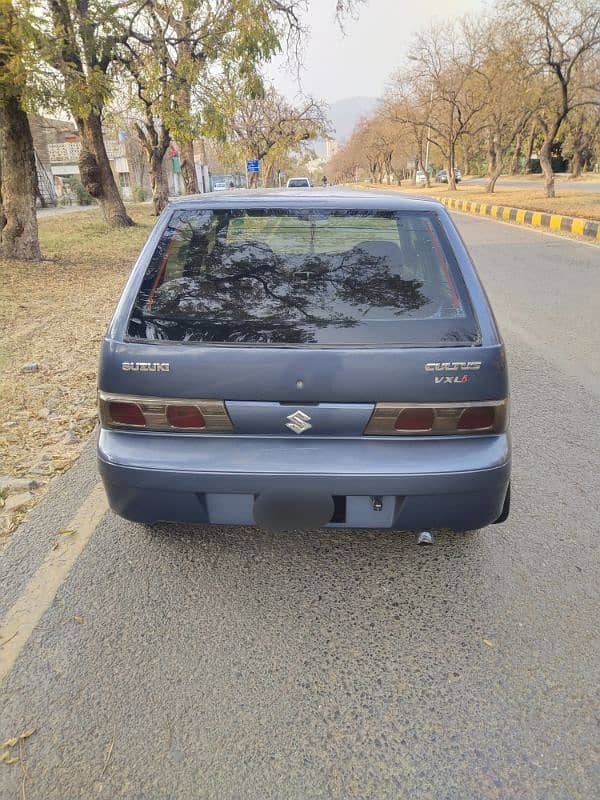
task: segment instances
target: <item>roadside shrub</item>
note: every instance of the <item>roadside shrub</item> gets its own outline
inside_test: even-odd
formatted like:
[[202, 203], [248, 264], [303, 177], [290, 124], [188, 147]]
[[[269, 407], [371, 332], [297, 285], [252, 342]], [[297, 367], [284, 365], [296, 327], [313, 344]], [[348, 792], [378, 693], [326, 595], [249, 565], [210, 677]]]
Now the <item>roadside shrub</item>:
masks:
[[145, 187], [141, 186], [134, 186], [132, 190], [132, 199], [136, 202], [145, 202], [147, 199], [147, 191]]
[[69, 190], [76, 198], [79, 205], [87, 206], [93, 204], [93, 199], [91, 195], [84, 186], [80, 179], [75, 176], [69, 176], [67, 182]]

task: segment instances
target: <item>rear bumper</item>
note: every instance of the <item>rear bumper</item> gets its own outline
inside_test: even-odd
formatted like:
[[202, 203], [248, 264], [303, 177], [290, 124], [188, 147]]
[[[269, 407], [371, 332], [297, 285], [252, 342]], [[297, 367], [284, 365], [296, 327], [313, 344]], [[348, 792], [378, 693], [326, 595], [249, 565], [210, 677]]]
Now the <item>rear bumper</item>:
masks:
[[[482, 527], [495, 521], [500, 514], [510, 477], [510, 442], [508, 434], [476, 437], [439, 437], [432, 440], [387, 438], [367, 439], [230, 436], [198, 436], [142, 433], [101, 429], [98, 441], [99, 468], [112, 510], [126, 518], [143, 522], [168, 521], [254, 525], [252, 510], [255, 495], [279, 490], [324, 493], [347, 498], [345, 518], [331, 527], [376, 527], [400, 529], [448, 528], [456, 531]], [[372, 507], [371, 496], [383, 497], [383, 508], [379, 512]]]

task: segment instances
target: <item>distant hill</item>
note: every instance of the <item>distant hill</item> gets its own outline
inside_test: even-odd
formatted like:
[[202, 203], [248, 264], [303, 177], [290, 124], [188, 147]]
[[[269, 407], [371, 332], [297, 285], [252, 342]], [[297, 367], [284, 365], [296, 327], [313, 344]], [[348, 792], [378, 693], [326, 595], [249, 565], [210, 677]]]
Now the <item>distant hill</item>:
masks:
[[328, 116], [335, 131], [334, 137], [340, 142], [349, 139], [356, 124], [362, 117], [367, 116], [374, 111], [377, 103], [377, 97], [358, 96], [356, 97], [346, 98], [329, 104]]

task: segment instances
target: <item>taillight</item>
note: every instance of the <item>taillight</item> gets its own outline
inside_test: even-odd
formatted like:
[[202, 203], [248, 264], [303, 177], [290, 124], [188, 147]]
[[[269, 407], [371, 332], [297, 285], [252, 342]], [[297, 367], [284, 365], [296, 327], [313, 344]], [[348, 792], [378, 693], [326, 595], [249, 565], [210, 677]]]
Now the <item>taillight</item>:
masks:
[[128, 427], [142, 428], [153, 431], [171, 431], [178, 430], [192, 432], [231, 432], [233, 427], [223, 401], [209, 400], [186, 400], [110, 395], [100, 391], [98, 397], [100, 421], [103, 427], [111, 428]]
[[441, 435], [475, 433], [498, 433], [506, 430], [508, 419], [508, 400], [467, 403], [413, 404], [377, 403], [365, 431], [365, 435]]
[[140, 427], [144, 427], [146, 423], [145, 418], [140, 408], [136, 403], [121, 401], [110, 401], [108, 404], [108, 413], [110, 421], [114, 424]]
[[491, 406], [473, 406], [463, 410], [456, 429], [461, 430], [479, 430], [491, 428], [494, 424], [495, 418], [495, 408]]
[[394, 424], [395, 430], [400, 432], [405, 431], [431, 431], [435, 418], [434, 409], [430, 408], [405, 408], [397, 417]]
[[168, 405], [166, 411], [166, 415], [170, 425], [179, 428], [191, 428], [202, 429], [206, 428], [206, 423], [202, 414], [196, 406], [188, 405]]

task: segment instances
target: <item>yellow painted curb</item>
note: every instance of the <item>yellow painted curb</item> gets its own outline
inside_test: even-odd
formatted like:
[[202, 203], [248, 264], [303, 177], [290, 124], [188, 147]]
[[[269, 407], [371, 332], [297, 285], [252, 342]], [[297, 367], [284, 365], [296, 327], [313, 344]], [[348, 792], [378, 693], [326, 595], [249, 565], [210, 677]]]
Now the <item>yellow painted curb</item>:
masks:
[[562, 221], [562, 216], [554, 214], [549, 217], [550, 219], [549, 226], [551, 230], [560, 230]]
[[581, 218], [573, 218], [557, 214], [493, 205], [454, 198], [437, 197], [436, 199], [447, 207], [482, 216], [486, 216], [521, 225], [530, 225], [555, 231], [562, 231], [587, 240], [592, 239], [600, 241], [600, 221]]

